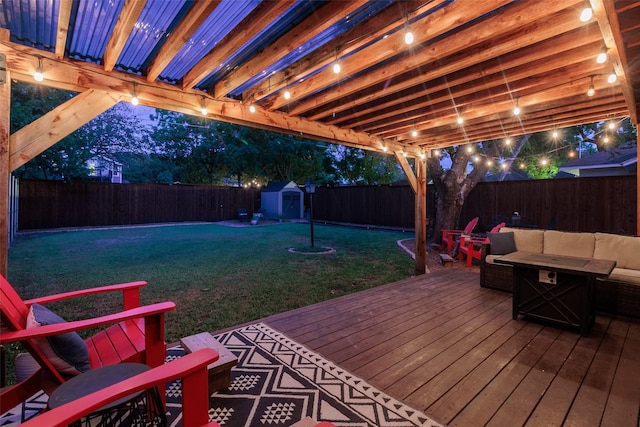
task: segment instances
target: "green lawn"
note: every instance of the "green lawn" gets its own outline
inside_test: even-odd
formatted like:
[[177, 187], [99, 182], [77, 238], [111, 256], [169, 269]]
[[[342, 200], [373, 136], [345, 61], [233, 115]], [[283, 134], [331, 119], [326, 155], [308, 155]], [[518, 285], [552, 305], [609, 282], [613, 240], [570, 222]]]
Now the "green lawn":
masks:
[[[216, 330], [405, 278], [413, 274], [414, 261], [396, 245], [396, 240], [412, 238], [412, 234], [320, 225], [315, 226], [315, 245], [335, 248], [337, 253], [328, 255], [289, 253], [287, 248], [309, 246], [309, 224], [285, 223], [265, 226], [230, 227], [216, 224], [89, 230], [46, 234], [20, 239], [13, 243], [9, 251], [9, 280], [24, 299], [77, 289], [144, 279], [150, 285], [142, 290], [143, 303], [171, 300], [177, 304], [177, 310], [168, 316], [166, 322], [166, 338], [169, 343], [196, 332]], [[51, 307], [68, 320], [112, 312], [119, 309], [119, 299], [102, 297], [86, 298], [73, 303], [58, 303]]]

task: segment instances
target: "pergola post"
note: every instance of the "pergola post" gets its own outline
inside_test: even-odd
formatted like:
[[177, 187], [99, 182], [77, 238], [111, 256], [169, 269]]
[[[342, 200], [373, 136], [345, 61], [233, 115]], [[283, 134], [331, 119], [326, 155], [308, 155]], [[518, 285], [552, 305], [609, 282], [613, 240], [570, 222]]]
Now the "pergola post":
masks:
[[426, 222], [427, 218], [426, 212], [427, 182], [427, 174], [426, 161], [416, 158], [416, 183], [417, 190], [415, 194], [415, 274], [417, 275], [426, 273], [426, 246], [427, 226]]
[[411, 187], [415, 195], [415, 248], [414, 252], [415, 256], [415, 274], [420, 275], [426, 273], [426, 231], [427, 227], [426, 222], [426, 163], [419, 158], [415, 159], [415, 174], [402, 152], [395, 151], [394, 154], [404, 172]]
[[10, 174], [9, 161], [10, 108], [10, 93], [11, 95], [10, 72], [6, 69], [6, 56], [0, 53], [0, 273], [6, 278], [8, 269], [9, 223], [9, 178]]
[[[636, 207], [637, 211], [636, 216], [636, 235], [640, 236], [640, 153], [636, 153], [638, 154], [637, 165], [637, 171], [636, 176], [637, 181], [636, 190], [637, 194], [636, 201], [637, 199]], [[636, 123], [637, 143], [637, 147], [640, 147], [640, 133], [637, 131], [640, 130], [638, 125]]]

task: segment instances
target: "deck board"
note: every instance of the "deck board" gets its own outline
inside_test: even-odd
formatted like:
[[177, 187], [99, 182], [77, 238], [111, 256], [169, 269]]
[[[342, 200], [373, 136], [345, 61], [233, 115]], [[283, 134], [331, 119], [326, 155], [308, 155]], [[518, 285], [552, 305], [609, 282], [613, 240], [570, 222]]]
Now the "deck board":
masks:
[[640, 382], [637, 375], [640, 369], [640, 320], [599, 314], [589, 336], [582, 338], [578, 332], [525, 319], [511, 320], [511, 294], [479, 287], [479, 274], [454, 268], [415, 277], [266, 318], [261, 321], [301, 343], [394, 397], [424, 411], [435, 419], [452, 426], [567, 425], [638, 426], [640, 411]]

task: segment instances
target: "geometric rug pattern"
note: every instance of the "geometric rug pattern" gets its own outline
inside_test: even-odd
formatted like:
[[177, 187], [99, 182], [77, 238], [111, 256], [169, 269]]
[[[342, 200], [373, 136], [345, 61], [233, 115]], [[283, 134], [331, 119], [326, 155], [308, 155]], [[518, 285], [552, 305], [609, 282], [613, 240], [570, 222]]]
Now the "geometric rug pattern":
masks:
[[[228, 390], [218, 392], [210, 395], [210, 420], [214, 420], [224, 427], [288, 426], [307, 416], [319, 421], [329, 421], [340, 427], [383, 427], [442, 426], [423, 413], [389, 396], [293, 340], [263, 324], [259, 323], [214, 336], [224, 346], [238, 357], [238, 365], [231, 370], [231, 385]], [[169, 414], [169, 426], [180, 426], [179, 383], [167, 385], [167, 403]], [[169, 349], [167, 361], [185, 354], [180, 347]]]
[[[307, 416], [318, 421], [329, 421], [340, 427], [442, 427], [423, 413], [389, 396], [293, 340], [263, 324], [258, 323], [214, 336], [215, 338], [238, 357], [238, 365], [231, 370], [231, 384], [229, 389], [210, 395], [209, 415], [210, 421], [216, 420], [222, 427], [287, 427]], [[0, 416], [0, 427], [20, 425], [21, 420], [36, 416], [47, 404], [48, 396], [43, 392], [39, 392], [23, 404]], [[180, 380], [166, 384], [168, 426], [175, 427], [182, 425]], [[166, 362], [184, 356], [184, 350], [178, 346], [167, 349]]]

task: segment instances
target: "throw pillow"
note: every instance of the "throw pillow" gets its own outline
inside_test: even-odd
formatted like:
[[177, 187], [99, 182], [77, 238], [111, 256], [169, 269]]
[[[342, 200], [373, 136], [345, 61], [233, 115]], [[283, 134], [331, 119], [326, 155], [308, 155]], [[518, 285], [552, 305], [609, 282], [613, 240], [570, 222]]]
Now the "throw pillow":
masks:
[[[38, 346], [57, 369], [62, 373], [70, 375], [75, 375], [90, 370], [89, 357], [87, 345], [81, 337], [75, 332], [71, 332], [63, 334], [34, 340]], [[31, 305], [26, 327], [30, 328], [47, 325], [65, 323], [65, 320], [45, 307], [35, 303]]]
[[493, 233], [488, 233], [488, 236], [490, 244], [490, 253], [493, 255], [505, 255], [516, 251], [516, 248], [514, 234], [513, 232], [495, 232]]

